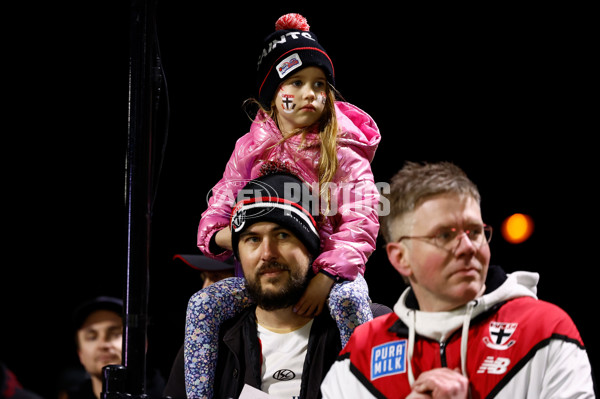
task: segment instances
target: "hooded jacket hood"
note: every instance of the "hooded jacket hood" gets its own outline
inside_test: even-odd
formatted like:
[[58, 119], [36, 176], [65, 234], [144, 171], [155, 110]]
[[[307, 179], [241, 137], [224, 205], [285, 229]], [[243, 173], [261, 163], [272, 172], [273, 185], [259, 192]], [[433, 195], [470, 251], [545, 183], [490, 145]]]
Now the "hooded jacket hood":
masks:
[[[441, 342], [445, 341], [452, 333], [462, 326], [467, 309], [471, 306], [469, 318], [472, 319], [485, 312], [498, 303], [519, 297], [528, 296], [536, 298], [538, 278], [540, 274], [521, 271], [505, 275], [506, 279], [497, 288], [491, 287], [480, 297], [461, 307], [451, 311], [441, 312], [426, 312], [418, 310], [411, 287], [405, 290], [394, 307], [394, 311], [408, 328], [415, 328], [417, 334]], [[489, 267], [494, 274], [493, 279], [501, 278], [499, 270]]]
[[381, 137], [379, 130], [374, 120], [366, 113], [359, 108], [349, 103], [343, 102], [336, 102], [335, 106], [341, 133], [338, 139], [340, 145], [354, 147], [356, 151], [360, 151], [363, 157], [372, 162]]
[[[539, 280], [539, 274], [535, 273], [522, 271], [506, 274], [498, 267], [490, 266], [486, 283], [486, 290], [483, 296], [474, 299], [462, 307], [447, 312], [426, 312], [418, 310], [418, 304], [410, 287], [404, 291], [393, 309], [403, 323], [408, 327], [409, 333], [408, 345], [409, 369], [409, 377], [412, 386], [414, 379], [410, 365], [415, 341], [415, 334], [443, 343], [456, 331], [462, 327], [461, 357], [464, 364], [466, 360], [466, 355], [469, 325], [472, 319], [487, 311], [497, 304], [516, 298], [528, 296], [537, 299], [537, 284]], [[466, 376], [465, 368], [463, 363], [463, 374]]]

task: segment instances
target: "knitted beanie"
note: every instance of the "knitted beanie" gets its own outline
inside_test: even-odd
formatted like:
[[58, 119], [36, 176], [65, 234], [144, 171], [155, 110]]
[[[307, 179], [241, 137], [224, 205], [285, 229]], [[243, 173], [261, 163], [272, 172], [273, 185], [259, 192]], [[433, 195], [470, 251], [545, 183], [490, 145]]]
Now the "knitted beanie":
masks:
[[280, 17], [275, 24], [276, 31], [265, 38], [263, 49], [258, 59], [257, 72], [257, 83], [258, 99], [263, 107], [270, 110], [271, 102], [277, 89], [283, 80], [293, 71], [297, 71], [308, 66], [319, 66], [324, 72], [327, 80], [330, 84], [335, 85], [333, 64], [328, 55], [318, 42], [315, 34], [309, 31], [309, 26], [305, 18], [299, 14], [291, 13]]
[[275, 223], [291, 231], [305, 246], [314, 259], [318, 255], [320, 247], [320, 240], [316, 222], [311, 211], [318, 200], [313, 198], [307, 185], [294, 175], [280, 172], [259, 177], [247, 183], [237, 196], [237, 202], [232, 211], [230, 224], [232, 239], [232, 247], [235, 255], [239, 260], [238, 246], [240, 234], [250, 226], [256, 223], [266, 221]]

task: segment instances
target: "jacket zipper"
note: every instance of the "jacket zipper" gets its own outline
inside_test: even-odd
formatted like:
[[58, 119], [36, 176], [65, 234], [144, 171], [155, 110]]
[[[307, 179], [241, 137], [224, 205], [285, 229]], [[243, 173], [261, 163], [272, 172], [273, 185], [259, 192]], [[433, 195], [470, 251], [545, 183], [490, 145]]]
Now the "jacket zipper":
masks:
[[441, 366], [443, 367], [447, 367], [446, 352], [446, 342], [440, 342], [440, 350]]

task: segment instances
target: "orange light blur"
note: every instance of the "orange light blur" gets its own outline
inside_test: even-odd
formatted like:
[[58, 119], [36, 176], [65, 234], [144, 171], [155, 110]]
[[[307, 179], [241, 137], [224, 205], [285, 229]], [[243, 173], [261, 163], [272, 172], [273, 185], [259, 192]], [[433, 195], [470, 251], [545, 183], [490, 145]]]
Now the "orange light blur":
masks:
[[532, 218], [527, 215], [519, 213], [515, 213], [504, 220], [504, 221], [501, 227], [501, 233], [506, 241], [513, 244], [518, 244], [524, 242], [532, 235], [534, 228], [534, 224]]

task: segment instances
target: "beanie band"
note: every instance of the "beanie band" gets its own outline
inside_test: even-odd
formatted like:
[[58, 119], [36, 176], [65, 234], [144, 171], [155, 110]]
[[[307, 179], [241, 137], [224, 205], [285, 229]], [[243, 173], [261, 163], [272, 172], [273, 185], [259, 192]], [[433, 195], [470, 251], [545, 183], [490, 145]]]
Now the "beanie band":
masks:
[[309, 212], [297, 203], [282, 198], [274, 197], [262, 197], [258, 198], [254, 198], [241, 201], [236, 205], [232, 212], [231, 223], [231, 231], [239, 232], [244, 226], [247, 219], [254, 217], [258, 217], [277, 209], [283, 210], [285, 215], [294, 215], [301, 218], [310, 229], [312, 233], [318, 236], [315, 220]]
[[240, 238], [248, 228], [257, 223], [264, 222], [274, 223], [280, 227], [287, 230], [301, 242], [314, 260], [318, 256], [320, 249], [320, 238], [317, 222], [313, 216], [312, 211], [316, 210], [315, 205], [315, 200], [310, 192], [310, 187], [296, 176], [285, 172], [277, 172], [259, 177], [250, 181], [237, 193], [237, 202], [232, 210], [229, 225], [231, 232], [232, 248], [235, 256], [239, 259], [238, 245]]
[[286, 75], [302, 65], [302, 61], [301, 57], [297, 54], [297, 59], [298, 63], [284, 71], [280, 71], [281, 65], [277, 64], [280, 59], [285, 56], [289, 53], [295, 51], [307, 50], [320, 52], [326, 57], [329, 62], [331, 66], [332, 75], [334, 78], [335, 74], [333, 64], [330, 58], [324, 50], [314, 47], [300, 47], [291, 49], [284, 53], [280, 55], [278, 59], [274, 61], [266, 75], [261, 83], [258, 92], [260, 98], [263, 87], [265, 83], [269, 77], [274, 67], [277, 65], [277, 71], [280, 79], [283, 79]]

